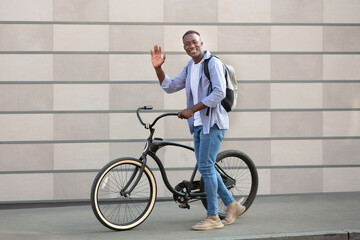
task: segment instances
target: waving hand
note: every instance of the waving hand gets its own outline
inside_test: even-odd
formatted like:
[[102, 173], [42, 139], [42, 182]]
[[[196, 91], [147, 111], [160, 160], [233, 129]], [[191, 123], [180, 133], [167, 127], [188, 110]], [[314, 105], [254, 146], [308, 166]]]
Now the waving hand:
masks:
[[152, 64], [155, 69], [161, 67], [164, 62], [165, 62], [166, 57], [165, 53], [162, 58], [161, 53], [161, 46], [155, 45], [154, 48], [154, 50], [151, 50], [151, 52]]

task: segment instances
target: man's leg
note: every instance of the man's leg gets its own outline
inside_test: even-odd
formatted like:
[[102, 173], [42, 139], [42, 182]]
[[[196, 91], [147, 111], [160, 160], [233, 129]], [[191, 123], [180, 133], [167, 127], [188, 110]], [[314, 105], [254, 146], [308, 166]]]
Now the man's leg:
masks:
[[206, 230], [223, 227], [217, 222], [219, 222], [217, 206], [217, 196], [219, 181], [218, 176], [222, 183], [221, 177], [217, 173], [215, 166], [216, 157], [220, 147], [221, 142], [224, 136], [226, 130], [220, 130], [215, 124], [210, 130], [210, 134], [203, 134], [202, 127], [196, 127], [194, 134], [194, 147], [199, 169], [204, 181], [206, 194], [207, 194], [207, 213], [208, 217], [203, 221], [193, 227], [193, 229], [198, 230]]

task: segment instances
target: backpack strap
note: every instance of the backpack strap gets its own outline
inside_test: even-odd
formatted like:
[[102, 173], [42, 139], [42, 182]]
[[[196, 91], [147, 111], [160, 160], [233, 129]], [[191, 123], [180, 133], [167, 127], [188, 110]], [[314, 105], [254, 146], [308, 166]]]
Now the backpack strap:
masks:
[[[210, 60], [211, 60], [212, 56], [213, 57], [219, 58], [215, 55], [211, 55], [209, 58], [204, 60], [204, 73], [205, 75], [208, 79], [210, 84], [211, 90], [212, 92], [212, 83], [210, 78], [210, 74], [208, 65]], [[225, 69], [225, 74], [226, 86], [228, 86], [227, 77], [227, 72]], [[209, 113], [210, 107], [208, 107], [206, 114], [208, 117]]]
[[[212, 83], [210, 77], [209, 67], [208, 66], [209, 62], [213, 56], [212, 54], [209, 58], [204, 60], [204, 73], [207, 78], [208, 78], [210, 84], [211, 92], [212, 90]], [[206, 116], [209, 116], [210, 107], [207, 108]]]
[[212, 55], [211, 54], [210, 58], [204, 60], [204, 72], [205, 76], [209, 79], [210, 83], [211, 85], [211, 82], [210, 75], [208, 66], [210, 59], [214, 56]]

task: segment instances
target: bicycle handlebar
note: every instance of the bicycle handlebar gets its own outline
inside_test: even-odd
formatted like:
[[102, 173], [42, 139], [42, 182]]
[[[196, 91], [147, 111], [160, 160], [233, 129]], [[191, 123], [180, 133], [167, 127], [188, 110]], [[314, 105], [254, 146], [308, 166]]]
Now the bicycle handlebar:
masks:
[[169, 116], [178, 116], [178, 113], [167, 113], [160, 115], [154, 120], [152, 124], [146, 123], [143, 122], [141, 118], [139, 113], [141, 109], [142, 110], [151, 110], [154, 108], [151, 106], [146, 106], [142, 107], [139, 107], [137, 110], [137, 116], [141, 124], [147, 129], [151, 128], [155, 125], [158, 120], [164, 117]]

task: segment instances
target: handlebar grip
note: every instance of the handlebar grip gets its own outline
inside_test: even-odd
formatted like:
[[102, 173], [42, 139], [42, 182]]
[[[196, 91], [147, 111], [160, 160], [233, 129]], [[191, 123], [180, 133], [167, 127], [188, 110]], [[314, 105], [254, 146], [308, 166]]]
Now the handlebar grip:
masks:
[[152, 110], [154, 108], [150, 105], [146, 106], [144, 106], [143, 109], [146, 110]]

